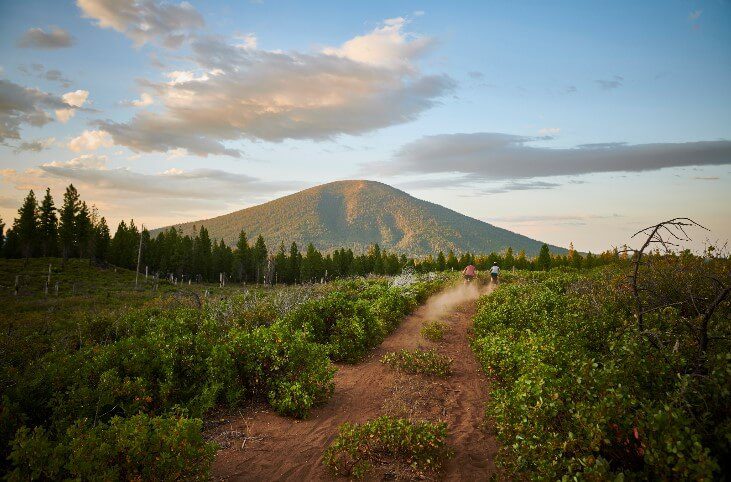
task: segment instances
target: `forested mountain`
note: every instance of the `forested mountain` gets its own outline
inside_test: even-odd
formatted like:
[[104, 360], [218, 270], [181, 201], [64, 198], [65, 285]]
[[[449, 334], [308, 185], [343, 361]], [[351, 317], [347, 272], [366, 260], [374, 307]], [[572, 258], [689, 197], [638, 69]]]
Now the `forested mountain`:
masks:
[[[443, 251], [482, 253], [499, 252], [510, 246], [516, 251], [523, 250], [529, 255], [536, 255], [543, 243], [464, 215], [436, 204], [421, 200], [385, 184], [373, 181], [356, 180], [333, 182], [321, 185], [259, 205], [214, 218], [175, 225], [184, 234], [192, 235], [195, 228], [205, 227], [213, 239], [222, 239], [230, 246], [235, 244], [242, 229], [253, 239], [261, 233], [272, 248], [283, 242], [287, 245], [293, 241], [302, 246], [312, 243], [319, 249], [325, 251], [345, 247], [357, 253], [364, 252], [375, 243], [388, 250], [412, 256], [421, 256]], [[551, 246], [551, 252], [564, 253], [565, 249]]]

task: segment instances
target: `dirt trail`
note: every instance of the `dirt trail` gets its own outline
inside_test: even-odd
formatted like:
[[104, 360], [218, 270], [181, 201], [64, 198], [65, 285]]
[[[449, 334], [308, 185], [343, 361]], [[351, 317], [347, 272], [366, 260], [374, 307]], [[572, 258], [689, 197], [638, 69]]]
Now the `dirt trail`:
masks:
[[[266, 406], [250, 407], [208, 433], [217, 440], [230, 441], [230, 446], [218, 452], [214, 467], [214, 479], [222, 480], [333, 480], [332, 476], [322, 464], [322, 453], [336, 435], [340, 425], [345, 422], [363, 422], [383, 414], [433, 420], [442, 420], [448, 422], [450, 438], [455, 454], [439, 478], [443, 480], [485, 480], [495, 472], [493, 459], [497, 449], [495, 440], [483, 425], [484, 404], [488, 393], [488, 385], [469, 347], [468, 333], [475, 310], [475, 300], [480, 293], [476, 285], [457, 287], [435, 295], [402, 322], [398, 329], [373, 351], [367, 359], [356, 365], [339, 365], [335, 378], [335, 395], [323, 406], [313, 410], [307, 420], [299, 421], [277, 415]], [[399, 374], [382, 364], [380, 359], [385, 352], [403, 349], [434, 348], [454, 359], [454, 374], [446, 379]], [[435, 343], [426, 340], [419, 334], [423, 322], [436, 319], [446, 322], [450, 327], [442, 342]]]

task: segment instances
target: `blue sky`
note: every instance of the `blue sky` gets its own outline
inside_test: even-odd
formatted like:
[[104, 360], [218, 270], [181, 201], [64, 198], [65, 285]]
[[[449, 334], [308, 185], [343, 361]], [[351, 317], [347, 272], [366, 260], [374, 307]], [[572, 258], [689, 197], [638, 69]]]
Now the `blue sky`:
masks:
[[[9, 224], [26, 190], [50, 187], [60, 203], [63, 186], [71, 182], [113, 223], [133, 217], [151, 227], [225, 213], [330, 180], [360, 178], [378, 180], [485, 221], [556, 244], [594, 251], [621, 244], [637, 229], [669, 217], [690, 216], [712, 229], [710, 241], [731, 238], [731, 5], [726, 1], [586, 2], [360, 2], [185, 2], [81, 0], [74, 2], [52, 1], [0, 2], [0, 216]], [[699, 234], [696, 246], [702, 246], [708, 236]]]

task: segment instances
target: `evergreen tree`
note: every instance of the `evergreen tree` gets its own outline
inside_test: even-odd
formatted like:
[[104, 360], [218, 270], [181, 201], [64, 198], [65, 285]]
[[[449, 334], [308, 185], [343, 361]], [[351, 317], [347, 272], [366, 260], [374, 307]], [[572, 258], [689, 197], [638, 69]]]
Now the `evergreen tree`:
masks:
[[204, 280], [211, 280], [212, 260], [212, 243], [206, 228], [202, 226], [199, 233], [194, 240], [193, 256], [194, 262], [194, 274], [199, 276]]
[[290, 282], [289, 269], [287, 258], [286, 249], [283, 241], [281, 241], [279, 249], [274, 259], [275, 267], [275, 279], [277, 283], [285, 283], [285, 284]]
[[320, 280], [324, 275], [324, 271], [322, 254], [316, 249], [312, 243], [309, 243], [305, 255], [302, 259], [301, 266], [301, 278], [303, 281], [316, 282]]
[[520, 251], [516, 260], [515, 266], [519, 269], [527, 269], [528, 267], [528, 263], [526, 255], [525, 250], [520, 250]]
[[70, 256], [74, 255], [77, 240], [76, 233], [76, 219], [80, 209], [81, 205], [78, 192], [72, 183], [66, 189], [63, 206], [59, 211], [59, 219], [58, 236], [64, 261]]
[[241, 229], [236, 247], [237, 249], [236, 259], [237, 257], [237, 272], [239, 281], [247, 281], [250, 271], [250, 267], [252, 264], [250, 250], [245, 232]]
[[82, 202], [75, 221], [76, 237], [80, 258], [90, 258], [90, 245], [93, 239], [93, 226], [92, 217], [86, 202]]
[[252, 251], [252, 257], [255, 264], [256, 283], [259, 283], [263, 281], [266, 268], [266, 264], [268, 253], [263, 236], [261, 234], [258, 236]]
[[443, 252], [441, 251], [440, 250], [437, 257], [436, 266], [437, 271], [444, 271], [446, 267], [446, 260]]
[[446, 268], [453, 270], [455, 270], [459, 269], [459, 264], [457, 259], [453, 251], [453, 250], [450, 249], [446, 261]]
[[46, 193], [41, 203], [39, 210], [39, 227], [40, 231], [39, 235], [41, 247], [42, 256], [47, 257], [55, 256], [57, 251], [58, 241], [58, 220], [53, 199], [50, 193], [50, 188], [46, 188]]
[[513, 250], [512, 247], [508, 247], [505, 254], [504, 261], [503, 260], [504, 265], [503, 268], [507, 269], [511, 269], [515, 264], [516, 262], [513, 254]]
[[539, 252], [539, 255], [536, 261], [537, 268], [541, 270], [548, 270], [551, 266], [551, 258], [549, 249], [547, 245], [543, 244]]
[[5, 234], [4, 231], [5, 225], [2, 219], [2, 217], [0, 217], [0, 255], [4, 255]]
[[22, 256], [26, 259], [32, 257], [35, 253], [38, 242], [39, 227], [38, 222], [38, 204], [33, 190], [31, 190], [25, 199], [18, 211], [18, 217], [14, 221], [13, 230], [17, 236]]
[[300, 276], [301, 266], [301, 254], [299, 253], [297, 244], [293, 242], [290, 247], [288, 262], [289, 266], [289, 272], [290, 278], [292, 283], [297, 283], [301, 280]]
[[94, 255], [96, 260], [101, 261], [106, 261], [109, 249], [111, 239], [110, 238], [110, 232], [106, 221], [104, 217], [101, 218], [94, 228], [94, 244], [95, 250]]

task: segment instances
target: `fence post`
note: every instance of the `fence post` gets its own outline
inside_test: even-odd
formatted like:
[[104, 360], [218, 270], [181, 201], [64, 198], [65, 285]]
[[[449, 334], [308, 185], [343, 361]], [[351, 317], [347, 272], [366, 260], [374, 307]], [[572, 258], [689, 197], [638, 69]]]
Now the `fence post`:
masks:
[[18, 295], [19, 289], [19, 275], [16, 275], [15, 279], [14, 294], [16, 296]]

